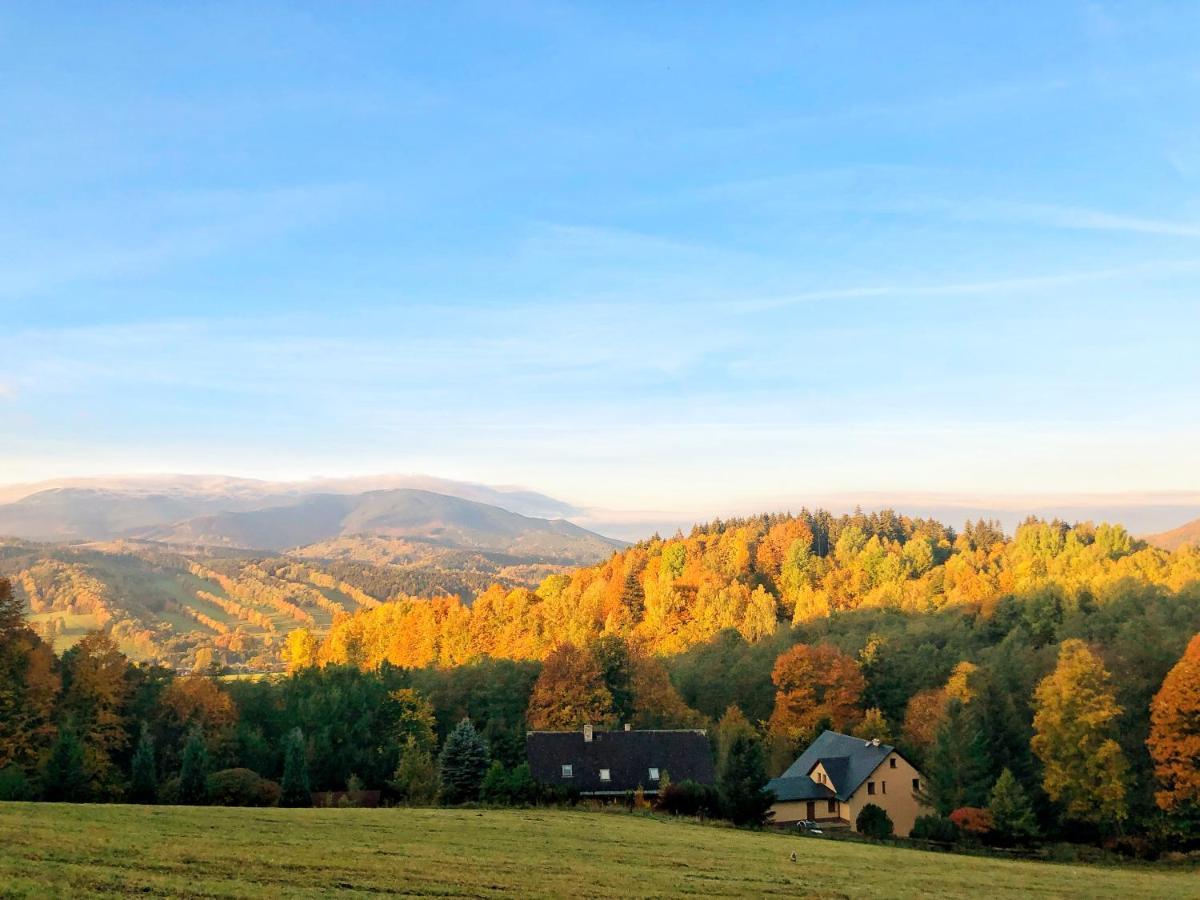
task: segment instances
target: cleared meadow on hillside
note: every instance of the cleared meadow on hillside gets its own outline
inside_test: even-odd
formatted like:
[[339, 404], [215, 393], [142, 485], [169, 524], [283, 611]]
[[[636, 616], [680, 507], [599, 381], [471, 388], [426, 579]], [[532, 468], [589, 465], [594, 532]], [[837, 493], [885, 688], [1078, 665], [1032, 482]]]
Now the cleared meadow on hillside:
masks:
[[314, 896], [328, 893], [458, 897], [517, 896], [593, 897], [678, 896], [962, 897], [985, 893], [990, 897], [1196, 897], [1200, 888], [1200, 870], [1157, 866], [1082, 866], [976, 858], [767, 833], [755, 833], [633, 816], [557, 810], [288, 810], [0, 803], [0, 896], [131, 894], [197, 897]]

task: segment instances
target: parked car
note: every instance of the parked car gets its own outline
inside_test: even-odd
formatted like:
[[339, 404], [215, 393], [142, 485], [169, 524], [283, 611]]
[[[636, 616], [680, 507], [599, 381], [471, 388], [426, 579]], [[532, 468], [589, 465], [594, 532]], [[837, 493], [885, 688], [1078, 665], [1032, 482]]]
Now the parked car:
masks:
[[817, 822], [810, 820], [802, 820], [796, 823], [796, 828], [802, 832], [817, 835], [823, 835], [823, 832]]

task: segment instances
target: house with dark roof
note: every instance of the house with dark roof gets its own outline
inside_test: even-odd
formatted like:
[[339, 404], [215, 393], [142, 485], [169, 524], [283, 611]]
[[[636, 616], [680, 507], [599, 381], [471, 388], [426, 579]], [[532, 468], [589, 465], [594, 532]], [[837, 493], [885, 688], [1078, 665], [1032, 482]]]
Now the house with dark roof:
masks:
[[897, 836], [908, 836], [917, 817], [930, 811], [921, 801], [923, 782], [921, 774], [890, 745], [825, 730], [781, 776], [770, 781], [766, 788], [775, 794], [774, 825], [789, 825], [806, 819], [830, 827], [854, 827], [862, 807], [872, 803], [883, 808], [891, 818]]
[[704, 730], [637, 730], [599, 731], [588, 725], [579, 731], [566, 732], [532, 731], [527, 733], [527, 756], [533, 778], [542, 784], [571, 790], [585, 797], [617, 797], [641, 788], [646, 796], [655, 796], [665, 775], [674, 783], [689, 780], [711, 785], [715, 780], [714, 765], [708, 739]]

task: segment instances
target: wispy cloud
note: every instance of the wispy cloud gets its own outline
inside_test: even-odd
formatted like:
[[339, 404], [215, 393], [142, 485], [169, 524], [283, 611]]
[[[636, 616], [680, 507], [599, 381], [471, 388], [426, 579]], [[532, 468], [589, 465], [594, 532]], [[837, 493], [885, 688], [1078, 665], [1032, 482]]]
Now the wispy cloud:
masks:
[[77, 283], [143, 274], [183, 262], [214, 256], [285, 233], [317, 225], [345, 212], [364, 193], [359, 185], [346, 183], [305, 185], [258, 190], [175, 191], [111, 199], [103, 206], [75, 212], [70, 222], [51, 219], [0, 222], [0, 235], [4, 235], [10, 256], [0, 277], [0, 297], [34, 295]]

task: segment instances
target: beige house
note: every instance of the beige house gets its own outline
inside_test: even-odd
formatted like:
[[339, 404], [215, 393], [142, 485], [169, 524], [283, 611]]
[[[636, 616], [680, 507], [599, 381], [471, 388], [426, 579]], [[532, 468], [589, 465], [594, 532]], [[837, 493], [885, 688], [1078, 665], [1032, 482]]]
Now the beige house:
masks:
[[931, 812], [919, 800], [923, 785], [921, 774], [892, 747], [877, 740], [867, 740], [825, 730], [780, 777], [770, 781], [766, 787], [775, 794], [774, 825], [788, 825], [807, 820], [828, 827], [848, 827], [854, 830], [858, 815], [865, 806], [872, 803], [884, 809], [891, 819], [897, 836], [908, 836], [917, 816]]

